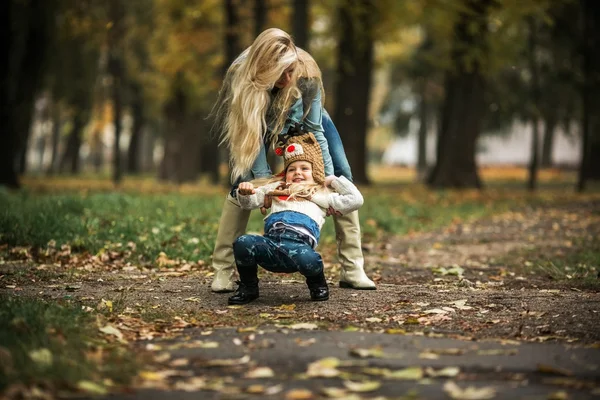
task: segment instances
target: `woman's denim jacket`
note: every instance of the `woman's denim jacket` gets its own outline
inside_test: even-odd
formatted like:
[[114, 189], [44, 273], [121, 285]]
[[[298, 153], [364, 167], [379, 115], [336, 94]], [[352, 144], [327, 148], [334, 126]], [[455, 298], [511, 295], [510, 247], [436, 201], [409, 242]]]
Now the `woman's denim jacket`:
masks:
[[[325, 176], [334, 175], [334, 169], [327, 141], [325, 137], [322, 121], [324, 110], [321, 100], [322, 100], [321, 90], [316, 80], [307, 80], [298, 83], [300, 87], [305, 86], [307, 90], [302, 90], [304, 100], [300, 97], [291, 107], [283, 128], [278, 134], [285, 134], [293, 126], [297, 124], [303, 124], [306, 130], [313, 133], [321, 148], [325, 169]], [[272, 175], [266, 156], [266, 143], [263, 142], [259, 153], [248, 175], [239, 180], [237, 183]], [[310, 110], [307, 115], [303, 119], [306, 99], [310, 99]]]

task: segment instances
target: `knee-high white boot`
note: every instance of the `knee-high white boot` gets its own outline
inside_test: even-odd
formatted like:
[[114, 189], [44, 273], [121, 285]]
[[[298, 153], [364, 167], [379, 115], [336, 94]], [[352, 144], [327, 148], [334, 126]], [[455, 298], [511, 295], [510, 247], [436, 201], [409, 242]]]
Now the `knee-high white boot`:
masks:
[[366, 276], [364, 269], [364, 259], [361, 246], [361, 233], [358, 212], [358, 210], [343, 216], [334, 216], [334, 220], [339, 259], [342, 267], [339, 285], [344, 288], [351, 288], [361, 290], [372, 290], [376, 289], [375, 283]]
[[246, 229], [250, 214], [250, 210], [245, 210], [240, 207], [238, 201], [229, 194], [224, 203], [222, 213], [220, 218], [217, 236], [212, 258], [212, 266], [214, 270], [214, 275], [211, 287], [212, 291], [221, 293], [234, 291], [233, 275], [235, 269], [235, 265], [233, 253], [233, 243], [236, 238], [244, 234]]

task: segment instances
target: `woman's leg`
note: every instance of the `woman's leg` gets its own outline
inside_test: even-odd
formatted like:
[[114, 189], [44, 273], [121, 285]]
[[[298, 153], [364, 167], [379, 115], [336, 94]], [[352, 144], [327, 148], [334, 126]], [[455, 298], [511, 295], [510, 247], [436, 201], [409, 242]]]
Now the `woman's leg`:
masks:
[[[334, 220], [339, 259], [342, 267], [342, 272], [340, 278], [340, 287], [358, 289], [376, 289], [374, 282], [368, 278], [364, 271], [364, 258], [362, 253], [360, 224], [357, 211], [343, 216], [334, 216]], [[352, 174], [343, 146], [340, 136], [333, 122], [328, 114], [324, 112], [322, 121], [325, 133], [333, 163], [336, 176], [343, 176], [352, 181]]]
[[246, 181], [272, 175], [266, 157], [266, 146], [261, 146], [259, 154], [252, 167], [250, 172], [245, 176], [238, 179], [234, 183], [231, 190], [224, 203], [219, 225], [215, 246], [212, 257], [212, 265], [215, 272], [211, 288], [213, 292], [221, 293], [234, 291], [234, 284], [233, 280], [234, 268], [234, 260], [232, 244], [237, 238], [245, 233], [250, 214], [250, 210], [242, 210], [236, 197], [236, 191], [239, 183]]
[[322, 119], [322, 123], [324, 131], [324, 135], [328, 143], [329, 151], [332, 159], [334, 170], [334, 174], [337, 176], [343, 176], [352, 181], [352, 174], [350, 166], [346, 156], [341, 138], [337, 129], [328, 113], [324, 111]]
[[234, 257], [232, 244], [237, 238], [245, 233], [246, 228], [250, 214], [250, 210], [245, 210], [240, 207], [238, 200], [229, 194], [225, 200], [219, 224], [216, 241], [212, 257], [212, 264], [214, 271], [214, 275], [211, 287], [212, 291], [221, 293], [234, 291], [233, 277], [234, 271]]

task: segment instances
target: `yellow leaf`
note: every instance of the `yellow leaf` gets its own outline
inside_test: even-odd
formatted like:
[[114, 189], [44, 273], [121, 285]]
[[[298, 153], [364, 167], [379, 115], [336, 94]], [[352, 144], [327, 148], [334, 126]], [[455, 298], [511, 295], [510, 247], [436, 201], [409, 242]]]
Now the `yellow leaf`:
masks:
[[259, 378], [270, 378], [275, 376], [275, 375], [272, 369], [268, 367], [258, 367], [249, 371], [244, 375], [246, 378], [250, 378], [254, 379]]
[[391, 371], [390, 373], [386, 374], [386, 378], [394, 379], [409, 380], [418, 380], [423, 378], [423, 370], [419, 367], [409, 367], [399, 370]]
[[53, 363], [53, 356], [49, 349], [45, 348], [40, 348], [42, 349], [33, 350], [29, 352], [29, 357], [37, 364], [42, 367], [50, 367]]
[[107, 390], [104, 386], [97, 384], [97, 383], [85, 380], [84, 380], [77, 382], [77, 388], [86, 392], [99, 395], [103, 395], [107, 394]]
[[343, 383], [345, 387], [349, 390], [353, 392], [367, 392], [374, 391], [380, 388], [382, 382], [376, 381], [366, 381], [360, 382], [348, 381], [344, 381]]
[[310, 391], [306, 389], [292, 389], [286, 393], [285, 399], [288, 400], [301, 400], [312, 399], [314, 394]]

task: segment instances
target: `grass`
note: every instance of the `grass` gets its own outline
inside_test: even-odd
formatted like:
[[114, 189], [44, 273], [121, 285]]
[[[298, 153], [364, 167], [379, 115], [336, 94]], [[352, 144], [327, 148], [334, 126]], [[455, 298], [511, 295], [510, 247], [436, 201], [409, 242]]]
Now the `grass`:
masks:
[[20, 383], [30, 387], [34, 385], [53, 392], [61, 390], [77, 388], [82, 382], [102, 382], [106, 384], [125, 384], [135, 374], [135, 361], [125, 355], [120, 348], [103, 346], [99, 338], [94, 316], [82, 311], [81, 307], [70, 303], [59, 304], [46, 302], [39, 300], [0, 296], [0, 359], [0, 393], [11, 384]]
[[[160, 252], [165, 252], [170, 259], [178, 258], [194, 262], [200, 260], [209, 261], [216, 236], [221, 209], [226, 189], [203, 184], [175, 186], [137, 178], [126, 180], [119, 190], [115, 190], [107, 180], [90, 179], [80, 180], [59, 177], [51, 180], [26, 180], [26, 189], [16, 193], [0, 192], [0, 243], [12, 246], [29, 246], [43, 250], [50, 242], [58, 248], [68, 244], [75, 253], [85, 251], [95, 254], [111, 251], [122, 252], [127, 260], [135, 263], [153, 264]], [[361, 225], [365, 241], [376, 241], [391, 234], [400, 235], [440, 228], [454, 222], [464, 222], [524, 206], [559, 202], [577, 197], [571, 190], [565, 191], [565, 186], [555, 188], [556, 174], [552, 174], [541, 184], [553, 184], [547, 189], [543, 188], [534, 193], [529, 193], [523, 188], [492, 185], [484, 191], [471, 190], [459, 191], [431, 191], [421, 185], [404, 181], [394, 185], [383, 183], [362, 189], [366, 202], [360, 211]], [[334, 224], [328, 219], [322, 234], [322, 245], [334, 243]], [[263, 216], [256, 210], [250, 220], [248, 231], [261, 232]], [[504, 178], [498, 173], [488, 173], [500, 181]], [[508, 178], [517, 173], [511, 169]], [[392, 175], [388, 170], [383, 176]]]

